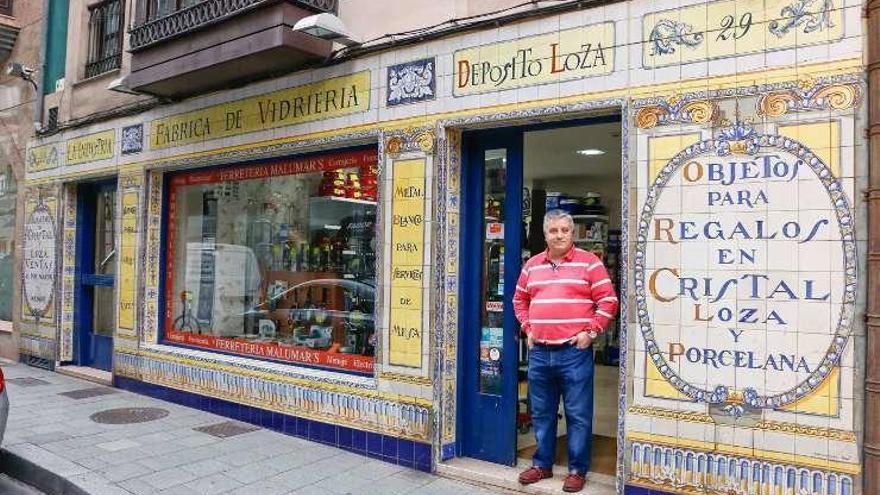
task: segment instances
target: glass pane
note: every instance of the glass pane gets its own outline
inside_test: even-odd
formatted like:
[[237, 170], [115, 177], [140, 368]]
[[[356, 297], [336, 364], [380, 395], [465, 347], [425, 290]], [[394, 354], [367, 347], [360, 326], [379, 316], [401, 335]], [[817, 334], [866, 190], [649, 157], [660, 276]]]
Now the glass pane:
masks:
[[93, 314], [93, 333], [99, 335], [108, 337], [112, 337], [115, 326], [115, 319], [116, 307], [114, 299], [114, 287], [110, 286], [94, 286]]
[[16, 181], [11, 167], [7, 167], [0, 175], [0, 321], [12, 321], [13, 284], [14, 278], [13, 265], [15, 244]]
[[[374, 354], [376, 180], [376, 152], [358, 151], [300, 161], [308, 167], [294, 166], [298, 161], [179, 175], [172, 182], [169, 228], [169, 303], [171, 307], [166, 340], [273, 359], [371, 372]], [[230, 182], [226, 177], [261, 177]], [[306, 168], [312, 172], [295, 173]]]
[[504, 193], [505, 189], [507, 152], [504, 148], [485, 151], [484, 204], [484, 240], [482, 254], [481, 324], [482, 328], [480, 344], [480, 393], [497, 395], [501, 393], [501, 356], [503, 348], [503, 302], [505, 290], [504, 283]]
[[116, 195], [115, 190], [106, 189], [99, 192], [96, 205], [95, 234], [95, 249], [94, 274], [110, 275], [115, 274], [116, 265], [115, 260], [115, 199]]

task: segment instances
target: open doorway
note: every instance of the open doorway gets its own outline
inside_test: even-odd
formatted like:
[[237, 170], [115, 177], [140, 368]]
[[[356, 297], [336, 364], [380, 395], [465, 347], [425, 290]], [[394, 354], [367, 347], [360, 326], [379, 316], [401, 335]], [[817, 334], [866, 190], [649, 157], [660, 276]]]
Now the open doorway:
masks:
[[[459, 397], [460, 401], [458, 455], [508, 465], [529, 464], [536, 445], [530, 416], [527, 374], [527, 348], [512, 310], [512, 299], [522, 262], [544, 250], [543, 215], [550, 209], [564, 209], [574, 217], [576, 246], [600, 255], [619, 294], [622, 198], [620, 118], [614, 116], [569, 122], [464, 133], [464, 149], [460, 320], [461, 324]], [[619, 324], [616, 319], [594, 344], [594, 398], [591, 472], [613, 476], [616, 471], [618, 401], [608, 399], [618, 396]], [[563, 410], [560, 406], [555, 472], [567, 471], [567, 440]]]
[[[575, 223], [575, 245], [601, 257], [617, 291], [619, 287], [621, 243], [621, 147], [619, 122], [601, 122], [579, 126], [528, 131], [524, 133], [523, 160], [523, 219], [527, 234], [522, 254], [524, 260], [546, 249], [541, 225], [544, 213], [552, 209], [561, 209], [571, 213]], [[616, 471], [617, 431], [617, 400], [608, 400], [618, 394], [619, 324], [615, 319], [606, 331], [594, 343], [594, 389], [592, 471], [612, 475]], [[528, 386], [525, 373], [521, 373], [518, 388], [517, 454], [519, 459], [531, 459], [536, 447], [534, 435], [529, 425], [528, 402]], [[564, 469], [568, 462], [564, 413], [560, 404], [556, 464]], [[527, 362], [525, 344], [521, 341], [520, 368], [524, 369]]]

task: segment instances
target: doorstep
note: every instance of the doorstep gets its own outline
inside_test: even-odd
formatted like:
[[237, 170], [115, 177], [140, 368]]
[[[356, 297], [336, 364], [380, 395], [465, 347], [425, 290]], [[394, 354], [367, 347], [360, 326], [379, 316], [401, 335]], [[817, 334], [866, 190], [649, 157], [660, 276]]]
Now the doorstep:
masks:
[[[531, 461], [526, 459], [519, 459], [516, 467], [507, 466], [469, 458], [455, 458], [438, 464], [436, 474], [449, 478], [460, 480], [486, 487], [500, 488], [511, 493], [517, 493], [547, 495], [557, 495], [567, 493], [562, 490], [565, 468], [557, 466], [554, 469], [554, 477], [531, 485], [520, 485], [517, 480], [520, 472], [530, 466]], [[586, 495], [615, 495], [615, 478], [608, 475], [590, 472], [587, 477], [587, 483], [580, 494]]]
[[90, 381], [96, 383], [107, 386], [113, 386], [112, 381], [112, 373], [107, 371], [89, 367], [70, 365], [65, 365], [63, 366], [56, 366], [55, 371], [61, 374]]

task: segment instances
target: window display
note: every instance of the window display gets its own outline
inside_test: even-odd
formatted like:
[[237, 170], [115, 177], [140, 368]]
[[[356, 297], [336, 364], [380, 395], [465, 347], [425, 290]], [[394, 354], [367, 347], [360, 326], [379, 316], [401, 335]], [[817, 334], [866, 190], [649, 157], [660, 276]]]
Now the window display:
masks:
[[363, 149], [254, 165], [175, 174], [169, 182], [168, 209], [165, 337], [166, 341], [262, 358], [364, 372], [372, 372], [375, 347], [375, 295], [377, 164], [376, 149]]

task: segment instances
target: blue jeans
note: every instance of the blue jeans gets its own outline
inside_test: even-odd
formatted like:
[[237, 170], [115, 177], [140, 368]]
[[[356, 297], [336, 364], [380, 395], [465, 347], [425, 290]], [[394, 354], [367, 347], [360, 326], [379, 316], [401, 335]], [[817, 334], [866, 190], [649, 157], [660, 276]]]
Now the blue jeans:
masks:
[[584, 474], [589, 471], [591, 456], [593, 401], [593, 347], [580, 350], [573, 345], [551, 346], [535, 345], [528, 353], [528, 380], [531, 411], [537, 446], [532, 465], [551, 470], [555, 460], [559, 401], [562, 396], [566, 416], [569, 471]]

